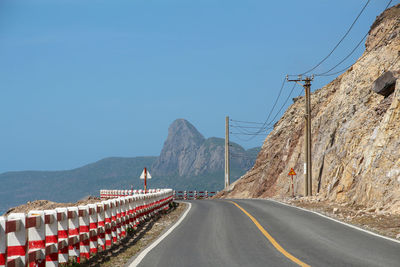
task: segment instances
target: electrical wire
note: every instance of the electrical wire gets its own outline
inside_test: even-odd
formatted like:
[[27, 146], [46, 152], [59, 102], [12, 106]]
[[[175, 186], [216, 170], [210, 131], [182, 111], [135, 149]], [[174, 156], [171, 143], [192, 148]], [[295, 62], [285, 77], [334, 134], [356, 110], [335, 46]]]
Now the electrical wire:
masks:
[[[266, 119], [262, 125], [263, 126], [258, 127], [258, 130], [254, 133], [260, 133], [263, 131], [267, 129], [270, 124], [269, 122], [268, 124], [269, 119], [271, 116], [278, 102], [281, 95], [286, 82], [286, 78], [284, 78], [282, 82], [282, 84], [279, 91], [277, 96], [271, 109]], [[250, 122], [247, 122], [247, 123], [251, 123]], [[252, 123], [254, 123], [255, 122], [251, 122]], [[257, 124], [259, 124], [258, 122]], [[250, 133], [249, 131], [248, 133]]]
[[254, 129], [259, 129], [259, 127], [249, 126], [240, 126], [233, 124], [235, 125], [229, 125], [234, 128], [239, 128], [248, 129], [248, 128], [252, 129], [256, 128]]
[[[264, 135], [263, 131], [273, 128], [274, 127], [270, 127], [272, 123], [277, 117], [285, 106], [287, 102], [291, 96], [296, 86], [295, 83], [289, 94], [277, 112], [276, 112], [274, 117], [270, 120], [271, 116], [275, 109], [285, 85], [286, 79], [284, 79], [280, 89], [272, 107], [264, 123], [248, 121], [233, 120], [231, 119], [232, 122], [242, 123], [254, 125], [261, 125], [260, 127], [254, 126], [246, 126], [234, 124], [230, 127], [238, 129], [240, 133], [231, 133], [237, 135], [243, 135], [252, 136], [246, 141], [249, 141], [256, 136]], [[344, 35], [326, 57], [322, 59], [319, 63], [309, 70], [301, 74], [302, 75], [310, 72], [320, 66], [326, 59], [330, 57], [337, 48], [343, 41], [348, 35], [361, 15], [364, 11], [370, 2], [370, 0], [368, 0], [363, 7], [357, 16]], [[368, 35], [368, 33], [363, 36], [363, 37], [352, 50], [349, 54], [344, 57], [341, 61], [327, 71], [315, 75], [318, 76], [329, 76], [337, 74], [349, 68], [344, 69], [333, 73], [328, 73], [335, 69], [352, 55], [365, 39]], [[390, 0], [384, 9], [386, 10], [393, 0]], [[257, 131], [253, 132], [249, 129], [258, 129]], [[303, 91], [301, 90], [298, 96], [299, 97]], [[384, 39], [382, 38], [379, 43]]]
[[[242, 133], [251, 134], [257, 133], [260, 129], [260, 127], [253, 127], [249, 129], [258, 129], [258, 130], [254, 132], [254, 131], [248, 129], [248, 127], [244, 126], [239, 126], [235, 124], [229, 126], [237, 130]], [[270, 126], [268, 127], [264, 127], [262, 131], [260, 132], [265, 131], [269, 129], [271, 129], [274, 127]]]
[[357, 49], [365, 39], [368, 35], [368, 33], [364, 35], [364, 36], [355, 47], [351, 52], [338, 63], [334, 66], [328, 70], [322, 73], [316, 74], [314, 75], [317, 76], [324, 76], [328, 73], [335, 69], [336, 68], [351, 56]]
[[304, 75], [312, 71], [318, 67], [329, 58], [338, 47], [340, 45], [350, 32], [353, 27], [370, 2], [370, 0], [368, 0], [351, 25], [347, 31], [344, 35], [335, 46], [328, 54], [328, 55], [323, 58], [320, 62], [313, 67], [307, 71], [304, 72], [300, 75]]
[[[323, 74], [318, 74], [314, 76], [322, 76], [326, 77], [329, 76], [333, 76], [343, 72], [347, 70], [355, 64], [355, 62], [350, 65], [340, 70], [333, 73]], [[362, 57], [358, 59], [358, 61], [362, 59], [377, 47], [384, 38], [385, 36], [384, 37], [380, 39], [376, 46], [375, 46], [370, 50], [365, 53], [364, 53]], [[393, 29], [396, 24], [394, 24], [391, 30]]]
[[256, 122], [246, 121], [236, 120], [230, 119], [230, 121], [242, 123], [253, 124], [265, 124], [261, 122]]
[[283, 90], [284, 86], [286, 82], [286, 77], [284, 77], [282, 84], [277, 97], [275, 100], [275, 101], [267, 117], [267, 118], [264, 123], [263, 127], [265, 127], [268, 123], [268, 121], [274, 109], [275, 108], [278, 101]]
[[294, 90], [297, 85], [297, 83], [294, 83], [294, 84], [289, 94], [283, 104], [275, 115], [272, 120], [273, 121], [274, 121], [281, 111], [285, 106], [287, 102], [291, 96]]
[[[331, 71], [341, 64], [342, 63], [355, 52], [355, 51], [365, 39], [368, 36], [369, 32], [367, 32], [364, 36], [359, 42], [353, 50], [343, 59], [333, 67], [329, 70], [322, 73], [316, 74], [314, 75], [317, 76], [332, 76], [340, 73], [350, 68], [354, 63], [345, 68], [340, 70], [333, 73], [328, 73]], [[384, 34], [382, 37], [375, 46], [365, 53], [362, 56], [359, 60], [363, 58], [372, 51], [380, 45], [380, 44], [386, 36]], [[393, 0], [390, 0], [387, 4], [383, 12], [388, 9]], [[394, 24], [390, 30], [389, 31], [389, 32], [393, 30], [396, 24]]]
[[[240, 136], [241, 135], [248, 136], [248, 138], [247, 139], [239, 138], [241, 141], [249, 141], [253, 139], [257, 136], [264, 136], [268, 134], [269, 133], [264, 133], [262, 132], [268, 129], [273, 129], [273, 126], [269, 127], [264, 126], [257, 131], [253, 132], [251, 132], [246, 129], [237, 128], [235, 129], [239, 130], [239, 133], [235, 132], [236, 133], [231, 132], [232, 135]], [[281, 111], [285, 106], [287, 102], [292, 95], [295, 88], [297, 84], [295, 83], [291, 89], [290, 93], [289, 93], [284, 102], [274, 116], [271, 121], [274, 121]], [[264, 125], [267, 125], [265, 122]]]
[[253, 133], [238, 133], [230, 132], [230, 134], [235, 135], [252, 135], [256, 136], [261, 135], [267, 135], [267, 133], [261, 133], [257, 134]]

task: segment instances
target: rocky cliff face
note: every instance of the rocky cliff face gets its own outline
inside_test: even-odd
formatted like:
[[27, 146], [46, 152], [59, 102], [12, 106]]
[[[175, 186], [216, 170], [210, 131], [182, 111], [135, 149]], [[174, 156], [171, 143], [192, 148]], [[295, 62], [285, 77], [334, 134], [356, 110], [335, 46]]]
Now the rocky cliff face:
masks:
[[[392, 93], [386, 96], [377, 93], [371, 90], [375, 81], [387, 71], [391, 71], [396, 74], [400, 68], [400, 4], [381, 14], [372, 26], [366, 44], [366, 50], [359, 60], [348, 70], [326, 86], [314, 92], [311, 97], [312, 111], [312, 160], [313, 192], [320, 198], [334, 202], [383, 208], [389, 211], [400, 213], [400, 80], [392, 88]], [[296, 171], [295, 188], [296, 195], [302, 195], [304, 191], [304, 176], [303, 172], [304, 154], [304, 98], [298, 98], [287, 110], [266, 139], [252, 169], [232, 185], [229, 190], [221, 193], [221, 197], [284, 197], [290, 195], [288, 172], [292, 166]]]
[[205, 139], [197, 130], [194, 126], [184, 119], [176, 119], [170, 126], [168, 130], [168, 136], [165, 142], [160, 155], [158, 159], [152, 167], [154, 174], [172, 175], [177, 174], [180, 176], [187, 175], [193, 167], [193, 164], [196, 158], [196, 153], [199, 148]]
[[[196, 176], [203, 174], [219, 172], [224, 170], [224, 139], [214, 137], [206, 139], [200, 134], [194, 126], [184, 119], [177, 119], [169, 127], [167, 140], [165, 142], [158, 160], [152, 165], [152, 171], [155, 175], [170, 176], [176, 175], [181, 177]], [[235, 156], [231, 160], [233, 169], [247, 170], [251, 168], [255, 160], [254, 153], [248, 152], [239, 145], [232, 143], [229, 151]]]

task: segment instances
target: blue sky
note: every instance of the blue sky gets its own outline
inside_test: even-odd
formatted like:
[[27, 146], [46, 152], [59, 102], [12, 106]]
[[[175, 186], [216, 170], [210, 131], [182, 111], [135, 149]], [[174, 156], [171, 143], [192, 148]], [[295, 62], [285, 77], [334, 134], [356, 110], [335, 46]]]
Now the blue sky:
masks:
[[[264, 122], [277, 95], [285, 74], [298, 74], [313, 66], [329, 52], [345, 32], [366, 1], [310, 1], [270, 1], [260, 0], [236, 1], [200, 0], [196, 1], [178, 0], [91, 0], [34, 0], [0, 0], [0, 172], [19, 170], [53, 170], [74, 168], [110, 156], [135, 156], [158, 155], [168, 132], [168, 125], [177, 118], [186, 118], [206, 137], [223, 137], [225, 116], [229, 115], [232, 119]], [[372, 0], [347, 38], [337, 50], [316, 72], [324, 71], [344, 57], [369, 29], [376, 16], [382, 12], [388, 1]], [[247, 148], [263, 145], [264, 135], [245, 142], [232, 135], [232, 139]], [[312, 87], [313, 91], [330, 81], [333, 77], [316, 79]], [[342, 67], [352, 63], [363, 51], [363, 45]], [[278, 108], [290, 90], [289, 84], [284, 90]], [[301, 91], [297, 87], [294, 97]]]

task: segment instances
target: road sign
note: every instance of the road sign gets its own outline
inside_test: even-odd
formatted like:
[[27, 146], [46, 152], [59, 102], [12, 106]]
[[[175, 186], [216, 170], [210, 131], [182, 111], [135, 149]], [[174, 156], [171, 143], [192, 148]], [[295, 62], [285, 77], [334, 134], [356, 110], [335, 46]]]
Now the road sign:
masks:
[[294, 187], [293, 180], [293, 176], [296, 175], [296, 174], [293, 168], [291, 168], [289, 173], [288, 174], [290, 177], [291, 175], [291, 181], [292, 193], [292, 197], [294, 197]]
[[147, 174], [146, 178], [149, 179], [151, 179], [152, 178], [149, 172], [150, 171], [144, 170], [143, 169], [142, 175], [141, 173], [140, 179], [145, 179], [145, 171]]
[[140, 179], [144, 179], [144, 190], [146, 194], [147, 191], [147, 179], [151, 179], [151, 176], [149, 172], [148, 172], [146, 167], [145, 167], [140, 177]]

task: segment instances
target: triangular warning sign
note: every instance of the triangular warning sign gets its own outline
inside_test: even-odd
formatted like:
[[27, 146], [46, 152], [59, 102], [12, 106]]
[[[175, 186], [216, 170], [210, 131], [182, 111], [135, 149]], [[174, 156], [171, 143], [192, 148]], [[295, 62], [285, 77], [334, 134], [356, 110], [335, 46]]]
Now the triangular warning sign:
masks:
[[293, 168], [292, 167], [288, 175], [296, 175], [296, 174]]
[[[147, 179], [151, 179], [152, 178], [148, 170], [146, 170], [146, 177]], [[140, 179], [144, 179], [145, 177], [145, 170], [143, 170], [142, 175], [141, 173]]]

